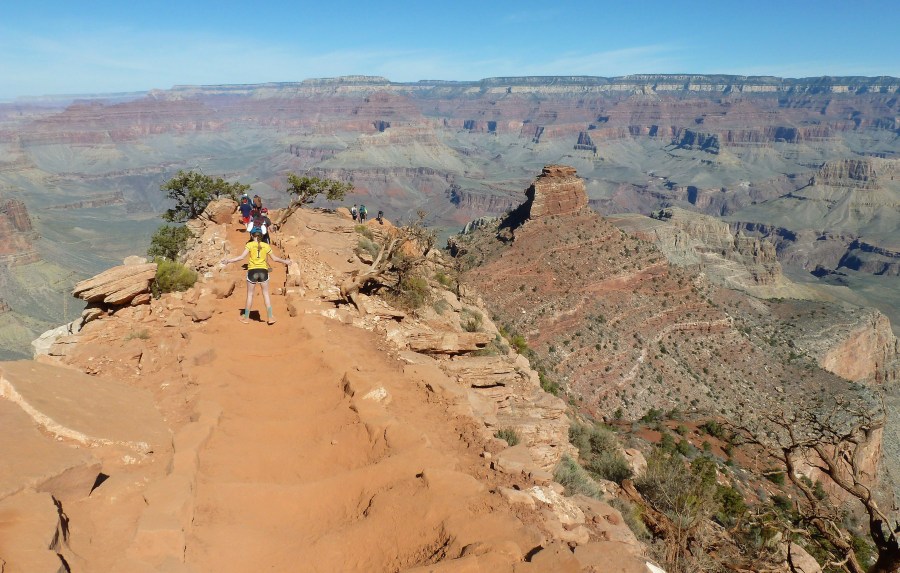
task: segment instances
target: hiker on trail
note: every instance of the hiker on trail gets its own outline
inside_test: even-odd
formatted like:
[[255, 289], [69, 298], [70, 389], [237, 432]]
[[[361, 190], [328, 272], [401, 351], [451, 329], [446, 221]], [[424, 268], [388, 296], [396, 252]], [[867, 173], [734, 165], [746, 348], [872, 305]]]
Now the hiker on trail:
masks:
[[251, 213], [253, 209], [253, 206], [248, 196], [244, 195], [241, 199], [241, 201], [239, 205], [239, 209], [241, 214], [241, 221], [243, 225], [247, 225], [251, 219]]
[[383, 225], [384, 221], [383, 222], [384, 215], [383, 210], [379, 210], [377, 214], [376, 219], [378, 223]]
[[251, 233], [251, 240], [246, 243], [244, 251], [237, 257], [223, 259], [220, 264], [224, 265], [242, 260], [249, 255], [247, 278], [247, 295], [245, 307], [240, 319], [244, 323], [248, 323], [256, 284], [261, 285], [267, 313], [267, 324], [271, 325], [276, 322], [273, 314], [269, 290], [269, 269], [267, 259], [270, 258], [274, 261], [288, 265], [292, 262], [289, 258], [283, 259], [275, 255], [270, 245], [262, 241], [262, 232], [255, 228]]
[[258, 195], [254, 195], [253, 200], [253, 208], [257, 210], [261, 210], [263, 208], [262, 205], [262, 200], [260, 196]]
[[359, 208], [359, 221], [360, 223], [364, 223], [366, 219], [367, 215], [367, 210], [365, 206], [366, 205], [360, 205]]
[[353, 221], [356, 222], [358, 218], [358, 211], [357, 206], [358, 205], [354, 204], [350, 211]]
[[267, 215], [268, 211], [266, 207], [259, 210], [254, 209], [251, 213], [251, 220], [247, 225], [247, 231], [252, 234], [255, 231], [259, 231], [265, 243], [270, 243], [270, 239], [269, 230], [271, 226], [271, 221]]
[[267, 243], [271, 244], [270, 233], [273, 229], [273, 225], [268, 215], [268, 209], [263, 206], [260, 210], [260, 217], [262, 221], [263, 236], [263, 240]]

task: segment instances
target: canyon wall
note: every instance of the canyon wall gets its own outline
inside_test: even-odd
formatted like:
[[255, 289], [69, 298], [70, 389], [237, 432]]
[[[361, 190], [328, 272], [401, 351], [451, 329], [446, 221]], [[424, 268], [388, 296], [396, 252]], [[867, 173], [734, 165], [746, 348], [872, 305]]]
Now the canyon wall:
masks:
[[37, 238], [29, 215], [24, 203], [14, 199], [0, 200], [0, 262], [10, 265], [19, 265], [31, 263], [40, 260], [40, 255], [33, 245], [33, 241]]

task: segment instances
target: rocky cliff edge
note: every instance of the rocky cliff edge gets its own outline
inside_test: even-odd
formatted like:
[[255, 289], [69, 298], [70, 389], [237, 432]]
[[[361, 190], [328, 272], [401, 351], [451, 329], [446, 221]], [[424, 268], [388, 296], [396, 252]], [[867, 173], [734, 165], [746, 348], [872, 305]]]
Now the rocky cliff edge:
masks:
[[[237, 322], [244, 300], [243, 270], [216, 265], [228, 253], [239, 253], [246, 239], [234, 220], [216, 223], [217, 216], [191, 223], [196, 239], [186, 259], [202, 276], [191, 290], [155, 298], [134, 294], [126, 305], [107, 304], [75, 334], [62, 331], [36, 363], [1, 363], [4, 458], [18, 460], [6, 470], [0, 497], [0, 563], [14, 571], [204, 571], [293, 570], [301, 563], [318, 571], [583, 571], [660, 571], [642, 557], [643, 550], [617, 511], [598, 499], [563, 496], [550, 471], [569, 447], [567, 405], [540, 389], [538, 374], [515, 352], [476, 352], [499, 335], [477, 299], [432, 281], [433, 304], [413, 313], [393, 308], [379, 297], [362, 297], [362, 312], [335, 302], [341, 277], [366, 268], [357, 255], [359, 236], [349, 218], [301, 209], [275, 235], [276, 251], [295, 261], [286, 269], [277, 264], [271, 275], [276, 324], [268, 327], [253, 311], [250, 325]], [[512, 430], [521, 440], [515, 447], [495, 437], [499, 429]], [[477, 328], [463, 318], [480, 316]], [[384, 232], [372, 221], [372, 233]]]

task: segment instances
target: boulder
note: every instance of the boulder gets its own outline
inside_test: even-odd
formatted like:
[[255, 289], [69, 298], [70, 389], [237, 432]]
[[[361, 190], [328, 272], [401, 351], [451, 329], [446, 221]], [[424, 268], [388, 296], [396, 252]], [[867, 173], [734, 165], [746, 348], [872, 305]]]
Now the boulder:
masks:
[[429, 354], [445, 354], [452, 355], [472, 352], [487, 345], [493, 339], [489, 334], [482, 332], [467, 333], [418, 331], [409, 333], [407, 337], [409, 348], [414, 351]]
[[121, 265], [107, 270], [91, 278], [77, 283], [73, 289], [72, 295], [83, 300], [93, 303], [101, 303], [114, 306], [122, 306], [128, 304], [137, 296], [143, 294], [149, 294], [151, 281], [156, 277], [157, 263], [147, 263], [142, 265]]
[[32, 573], [65, 573], [69, 570], [60, 555], [64, 552], [65, 527], [61, 521], [59, 513], [50, 493], [24, 492], [17, 495], [0, 501], [0, 557], [0, 570], [12, 573], [16, 571]]
[[[75, 448], [44, 435], [35, 424], [33, 419], [18, 406], [6, 400], [0, 400], [0, 418], [3, 422], [3, 430], [0, 434], [0, 458], [3, 462], [0, 466], [0, 499], [27, 489], [45, 491], [63, 500], [84, 498], [88, 495], [100, 471], [100, 462], [87, 450]], [[5, 556], [0, 549], [0, 556]]]
[[113, 380], [94, 377], [72, 369], [29, 361], [0, 362], [0, 396], [19, 406], [45, 432], [55, 438], [72, 441], [89, 446], [113, 446], [141, 454], [171, 450], [171, 434], [155, 407], [152, 395], [145, 391]]
[[620, 573], [666, 573], [662, 569], [635, 554], [626, 546], [619, 542], [607, 541], [594, 541], [575, 548], [574, 554], [583, 571], [593, 573], [610, 572], [614, 571]]
[[540, 571], [552, 571], [556, 573], [579, 573], [581, 569], [580, 563], [570, 549], [563, 543], [556, 542], [552, 544], [536, 553], [531, 559], [531, 563]]
[[634, 476], [640, 476], [647, 470], [647, 461], [641, 451], [634, 448], [626, 448], [623, 452], [626, 460]]
[[801, 546], [795, 543], [788, 543], [784, 550], [786, 557], [790, 562], [797, 573], [822, 573], [822, 569], [818, 562]]
[[641, 546], [637, 538], [625, 522], [620, 512], [605, 502], [579, 494], [570, 499], [581, 508], [595, 536], [603, 540], [619, 542], [625, 544], [634, 555], [640, 555], [642, 551]]
[[208, 220], [218, 224], [225, 224], [230, 223], [237, 207], [237, 202], [229, 198], [221, 198], [210, 202], [206, 207], [200, 217], [200, 219]]
[[520, 444], [502, 450], [492, 462], [492, 467], [500, 472], [511, 475], [523, 475], [534, 469], [534, 462], [528, 449], [524, 444]]

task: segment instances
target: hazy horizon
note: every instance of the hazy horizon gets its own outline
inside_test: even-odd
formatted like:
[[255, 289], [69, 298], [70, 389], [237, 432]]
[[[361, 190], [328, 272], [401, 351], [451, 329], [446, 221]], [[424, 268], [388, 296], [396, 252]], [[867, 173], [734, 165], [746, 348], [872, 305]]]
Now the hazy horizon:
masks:
[[48, 1], [40, 3], [0, 6], [0, 99], [31, 97], [142, 92], [182, 85], [255, 84], [352, 75], [382, 76], [397, 83], [430, 80], [473, 81], [491, 77], [580, 75], [610, 77], [638, 74], [759, 75], [792, 78], [832, 76], [900, 76], [900, 60], [893, 42], [893, 1], [877, 0], [852, 4], [829, 0], [811, 5], [767, 0], [748, 6], [651, 1], [638, 4], [592, 3], [570, 8], [528, 0], [486, 4], [467, 0], [449, 6], [400, 1], [388, 8], [356, 1], [343, 3], [343, 11], [314, 9], [278, 0], [256, 8], [230, 1], [190, 0], [172, 9], [149, 10], [143, 5]]

